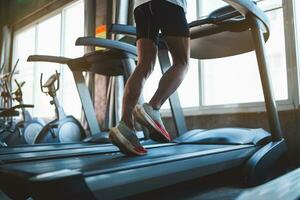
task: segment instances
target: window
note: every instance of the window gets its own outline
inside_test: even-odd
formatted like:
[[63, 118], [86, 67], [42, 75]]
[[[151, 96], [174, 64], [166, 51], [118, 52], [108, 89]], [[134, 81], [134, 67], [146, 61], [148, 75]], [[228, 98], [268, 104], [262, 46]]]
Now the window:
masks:
[[73, 58], [83, 54], [83, 47], [75, 47], [75, 39], [84, 35], [84, 8], [83, 1], [81, 0], [66, 7], [50, 17], [42, 21], [39, 21], [24, 29], [16, 32], [14, 40], [13, 62], [20, 58], [20, 61], [17, 69], [19, 72], [14, 78], [20, 81], [27, 81], [23, 88], [24, 98], [24, 103], [28, 104], [32, 102], [35, 106], [32, 112], [33, 116], [49, 118], [54, 117], [54, 108], [48, 103], [51, 99], [40, 91], [40, 76], [42, 72], [44, 81], [57, 70], [60, 74], [60, 86], [58, 94], [58, 98], [66, 113], [74, 116], [80, 119], [81, 111], [81, 103], [78, 95], [73, 77], [71, 72], [67, 66], [52, 63], [30, 62], [26, 61], [29, 55], [35, 54], [46, 55], [61, 56]]
[[[209, 60], [205, 60], [201, 62], [202, 85], [203, 85], [201, 94], [203, 106], [233, 104], [247, 103], [264, 101], [258, 68], [254, 51], [246, 54], [231, 57]], [[288, 99], [287, 76], [285, 52], [284, 32], [283, 15], [283, 11], [281, 7], [266, 12], [270, 20], [271, 26], [271, 35], [269, 40], [267, 43], [267, 50], [272, 81], [276, 99], [279, 100], [284, 100]], [[202, 8], [213, 8], [213, 1], [202, 1]], [[273, 8], [274, 4], [266, 4], [263, 8], [267, 6]], [[208, 12], [204, 10], [203, 12], [207, 14]], [[208, 6], [205, 5], [209, 2]], [[260, 2], [258, 5], [261, 7]], [[262, 1], [263, 4], [266, 1]], [[273, 3], [277, 3], [274, 0]]]

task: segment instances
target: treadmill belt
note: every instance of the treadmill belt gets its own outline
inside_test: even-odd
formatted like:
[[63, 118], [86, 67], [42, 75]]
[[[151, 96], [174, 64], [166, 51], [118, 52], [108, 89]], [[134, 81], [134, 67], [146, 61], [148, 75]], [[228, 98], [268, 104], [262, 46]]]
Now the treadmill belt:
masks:
[[[32, 145], [25, 145], [15, 146], [1, 147], [0, 150], [0, 155], [7, 154], [19, 153], [28, 152], [47, 151], [57, 150], [64, 149], [73, 149], [80, 148], [89, 147], [92, 145], [99, 146], [99, 144], [87, 143], [70, 143], [68, 144], [50, 144]], [[103, 145], [111, 145], [109, 144], [100, 144]]]
[[[208, 150], [218, 150], [230, 149], [236, 147], [236, 145], [199, 145], [187, 144], [183, 145], [169, 146], [149, 149], [148, 154], [144, 156], [136, 157], [129, 157], [119, 152], [115, 152], [111, 153], [80, 156], [76, 157], [70, 157], [55, 159], [51, 159], [40, 161], [23, 162], [16, 164], [7, 164], [3, 165], [0, 169], [3, 168], [20, 171], [27, 173], [34, 174], [40, 174], [49, 172], [54, 171], [67, 169], [74, 170], [79, 170], [84, 173], [93, 171], [110, 170], [135, 165], [148, 163], [150, 164], [156, 161], [166, 160], [168, 158], [183, 156], [193, 154], [199, 154], [199, 152], [205, 152]], [[252, 145], [239, 145], [238, 148], [246, 148]]]
[[[51, 151], [56, 150], [54, 151], [67, 150], [75, 150], [79, 148], [83, 148], [100, 147], [105, 147], [112, 146], [112, 144], [111, 143], [107, 143], [103, 144], [93, 143], [80, 142], [78, 143], [66, 143], [62, 144], [58, 143], [53, 144], [53, 143], [46, 144], [26, 145], [11, 146], [5, 147], [0, 147], [0, 156], [3, 155], [8, 154], [27, 153], [39, 152], [44, 151]], [[157, 142], [150, 140], [141, 140], [141, 143], [144, 145], [157, 143]]]
[[[116, 146], [112, 145], [90, 145], [92, 146], [87, 146], [83, 148], [69, 149], [60, 149], [59, 151], [55, 150], [42, 151], [38, 152], [27, 152], [15, 154], [6, 154], [0, 155], [0, 164], [13, 163], [22, 162], [35, 161], [48, 159], [52, 159], [70, 157], [76, 157], [86, 155], [90, 155], [97, 154], [97, 155], [110, 153], [114, 153], [119, 152], [119, 150]], [[156, 144], [152, 142], [152, 144], [149, 143], [146, 147], [147, 148], [159, 147], [164, 146], [168, 146], [175, 145], [175, 143], [157, 144]]]

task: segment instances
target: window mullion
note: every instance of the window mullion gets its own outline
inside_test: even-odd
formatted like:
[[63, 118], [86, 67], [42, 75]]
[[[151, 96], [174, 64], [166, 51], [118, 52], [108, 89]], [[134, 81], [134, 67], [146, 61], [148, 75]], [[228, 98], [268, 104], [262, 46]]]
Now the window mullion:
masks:
[[[199, 60], [198, 63], [198, 73], [199, 81], [198, 79], [199, 89], [199, 111], [202, 110], [203, 106], [203, 93], [204, 95], [203, 88], [204, 90], [203, 84], [204, 80], [203, 82], [202, 64], [201, 60]], [[202, 7], [201, 4], [203, 4], [199, 1], [197, 1], [197, 18], [200, 19], [201, 17], [201, 11]]]
[[[64, 45], [65, 37], [65, 28], [66, 28], [65, 24], [66, 19], [65, 10], [64, 8], [61, 12], [61, 20], [60, 37], [60, 56], [65, 56], [65, 49]], [[60, 87], [59, 99], [61, 103], [62, 106], [63, 104], [64, 98], [63, 100], [64, 87]], [[64, 79], [64, 72], [63, 67], [60, 63], [59, 67], [60, 77], [60, 83], [62, 79], [63, 81]], [[62, 85], [64, 84], [59, 84]], [[75, 41], [74, 42], [75, 44]]]
[[[33, 105], [36, 105], [37, 104], [37, 100], [36, 95], [37, 94], [35, 90], [37, 87], [37, 81], [34, 81], [36, 76], [37, 76], [37, 62], [33, 62], [33, 66], [32, 81], [32, 95], [33, 93], [32, 101]], [[38, 40], [39, 36], [38, 33], [39, 23], [37, 23], [33, 26], [35, 26], [35, 41], [34, 54], [38, 55]], [[33, 116], [37, 116], [36, 109], [35, 107], [33, 110], [32, 108], [32, 112]]]
[[297, 108], [299, 104], [299, 90], [298, 79], [297, 62], [296, 45], [295, 26], [294, 19], [295, 19], [293, 7], [293, 0], [285, 0], [283, 4], [283, 10], [285, 33], [286, 55], [287, 66], [288, 86], [288, 93], [289, 99], [294, 105]]

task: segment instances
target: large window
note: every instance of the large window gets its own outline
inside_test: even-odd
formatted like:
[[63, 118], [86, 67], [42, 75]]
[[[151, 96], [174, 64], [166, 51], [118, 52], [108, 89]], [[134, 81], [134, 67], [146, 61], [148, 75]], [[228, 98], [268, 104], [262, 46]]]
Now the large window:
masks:
[[[201, 95], [203, 104], [204, 106], [211, 105], [234, 104], [243, 103], [260, 102], [264, 100], [257, 63], [254, 51], [246, 54], [231, 57], [211, 60], [205, 60], [201, 62], [202, 82], [203, 86]], [[278, 7], [277, 9], [266, 12], [270, 20], [271, 26], [271, 35], [269, 40], [267, 43], [267, 50], [271, 75], [272, 80], [275, 93], [276, 100], [287, 100], [288, 98], [287, 77], [284, 36], [283, 11], [281, 7]], [[206, 1], [202, 1], [203, 3], [202, 7], [206, 9]], [[268, 6], [273, 6], [268, 4]]]
[[[217, 59], [197, 61], [192, 59], [189, 73], [178, 91], [183, 107], [195, 110], [211, 109], [215, 106], [230, 107], [238, 105], [260, 103], [264, 100], [256, 58], [253, 52], [231, 57]], [[265, 11], [270, 20], [271, 26], [271, 35], [267, 44], [268, 59], [276, 100], [284, 101], [288, 100], [288, 86], [285, 45], [284, 25], [282, 1], [278, 0], [257, 0], [258, 6]], [[225, 1], [217, 0], [189, 0], [188, 3], [187, 17], [189, 22], [206, 16], [215, 9], [226, 5]], [[149, 100], [154, 91], [157, 87], [161, 74], [157, 66], [157, 69], [146, 84], [145, 90], [146, 92], [146, 100]], [[162, 108], [168, 108], [167, 105]]]
[[23, 88], [24, 98], [24, 103], [31, 103], [35, 105], [32, 114], [38, 117], [54, 117], [54, 107], [49, 105], [50, 98], [40, 91], [40, 84], [39, 82], [41, 73], [43, 73], [44, 81], [57, 70], [61, 74], [60, 78], [60, 86], [58, 94], [59, 99], [67, 114], [71, 114], [78, 118], [81, 116], [81, 105], [71, 71], [69, 70], [67, 66], [50, 63], [31, 63], [26, 61], [29, 55], [36, 54], [44, 55], [63, 56], [73, 58], [83, 54], [83, 47], [75, 47], [75, 41], [77, 37], [83, 36], [84, 32], [84, 8], [83, 1], [78, 1], [64, 8], [55, 14], [26, 28], [16, 32], [14, 40], [13, 62], [20, 58], [20, 61], [17, 69], [19, 73], [14, 78], [20, 81], [27, 81]]

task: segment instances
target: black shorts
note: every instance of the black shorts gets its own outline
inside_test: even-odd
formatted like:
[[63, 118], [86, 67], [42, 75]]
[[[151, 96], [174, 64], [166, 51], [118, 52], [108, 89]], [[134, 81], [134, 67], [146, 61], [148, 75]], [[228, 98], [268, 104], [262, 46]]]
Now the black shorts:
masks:
[[184, 10], [181, 6], [176, 5], [165, 0], [153, 0], [137, 7], [134, 11], [134, 15], [136, 23], [137, 35], [137, 40], [141, 38], [152, 39], [156, 44], [158, 43], [159, 29], [161, 32], [164, 37], [168, 36], [189, 37], [190, 35], [189, 29]]

